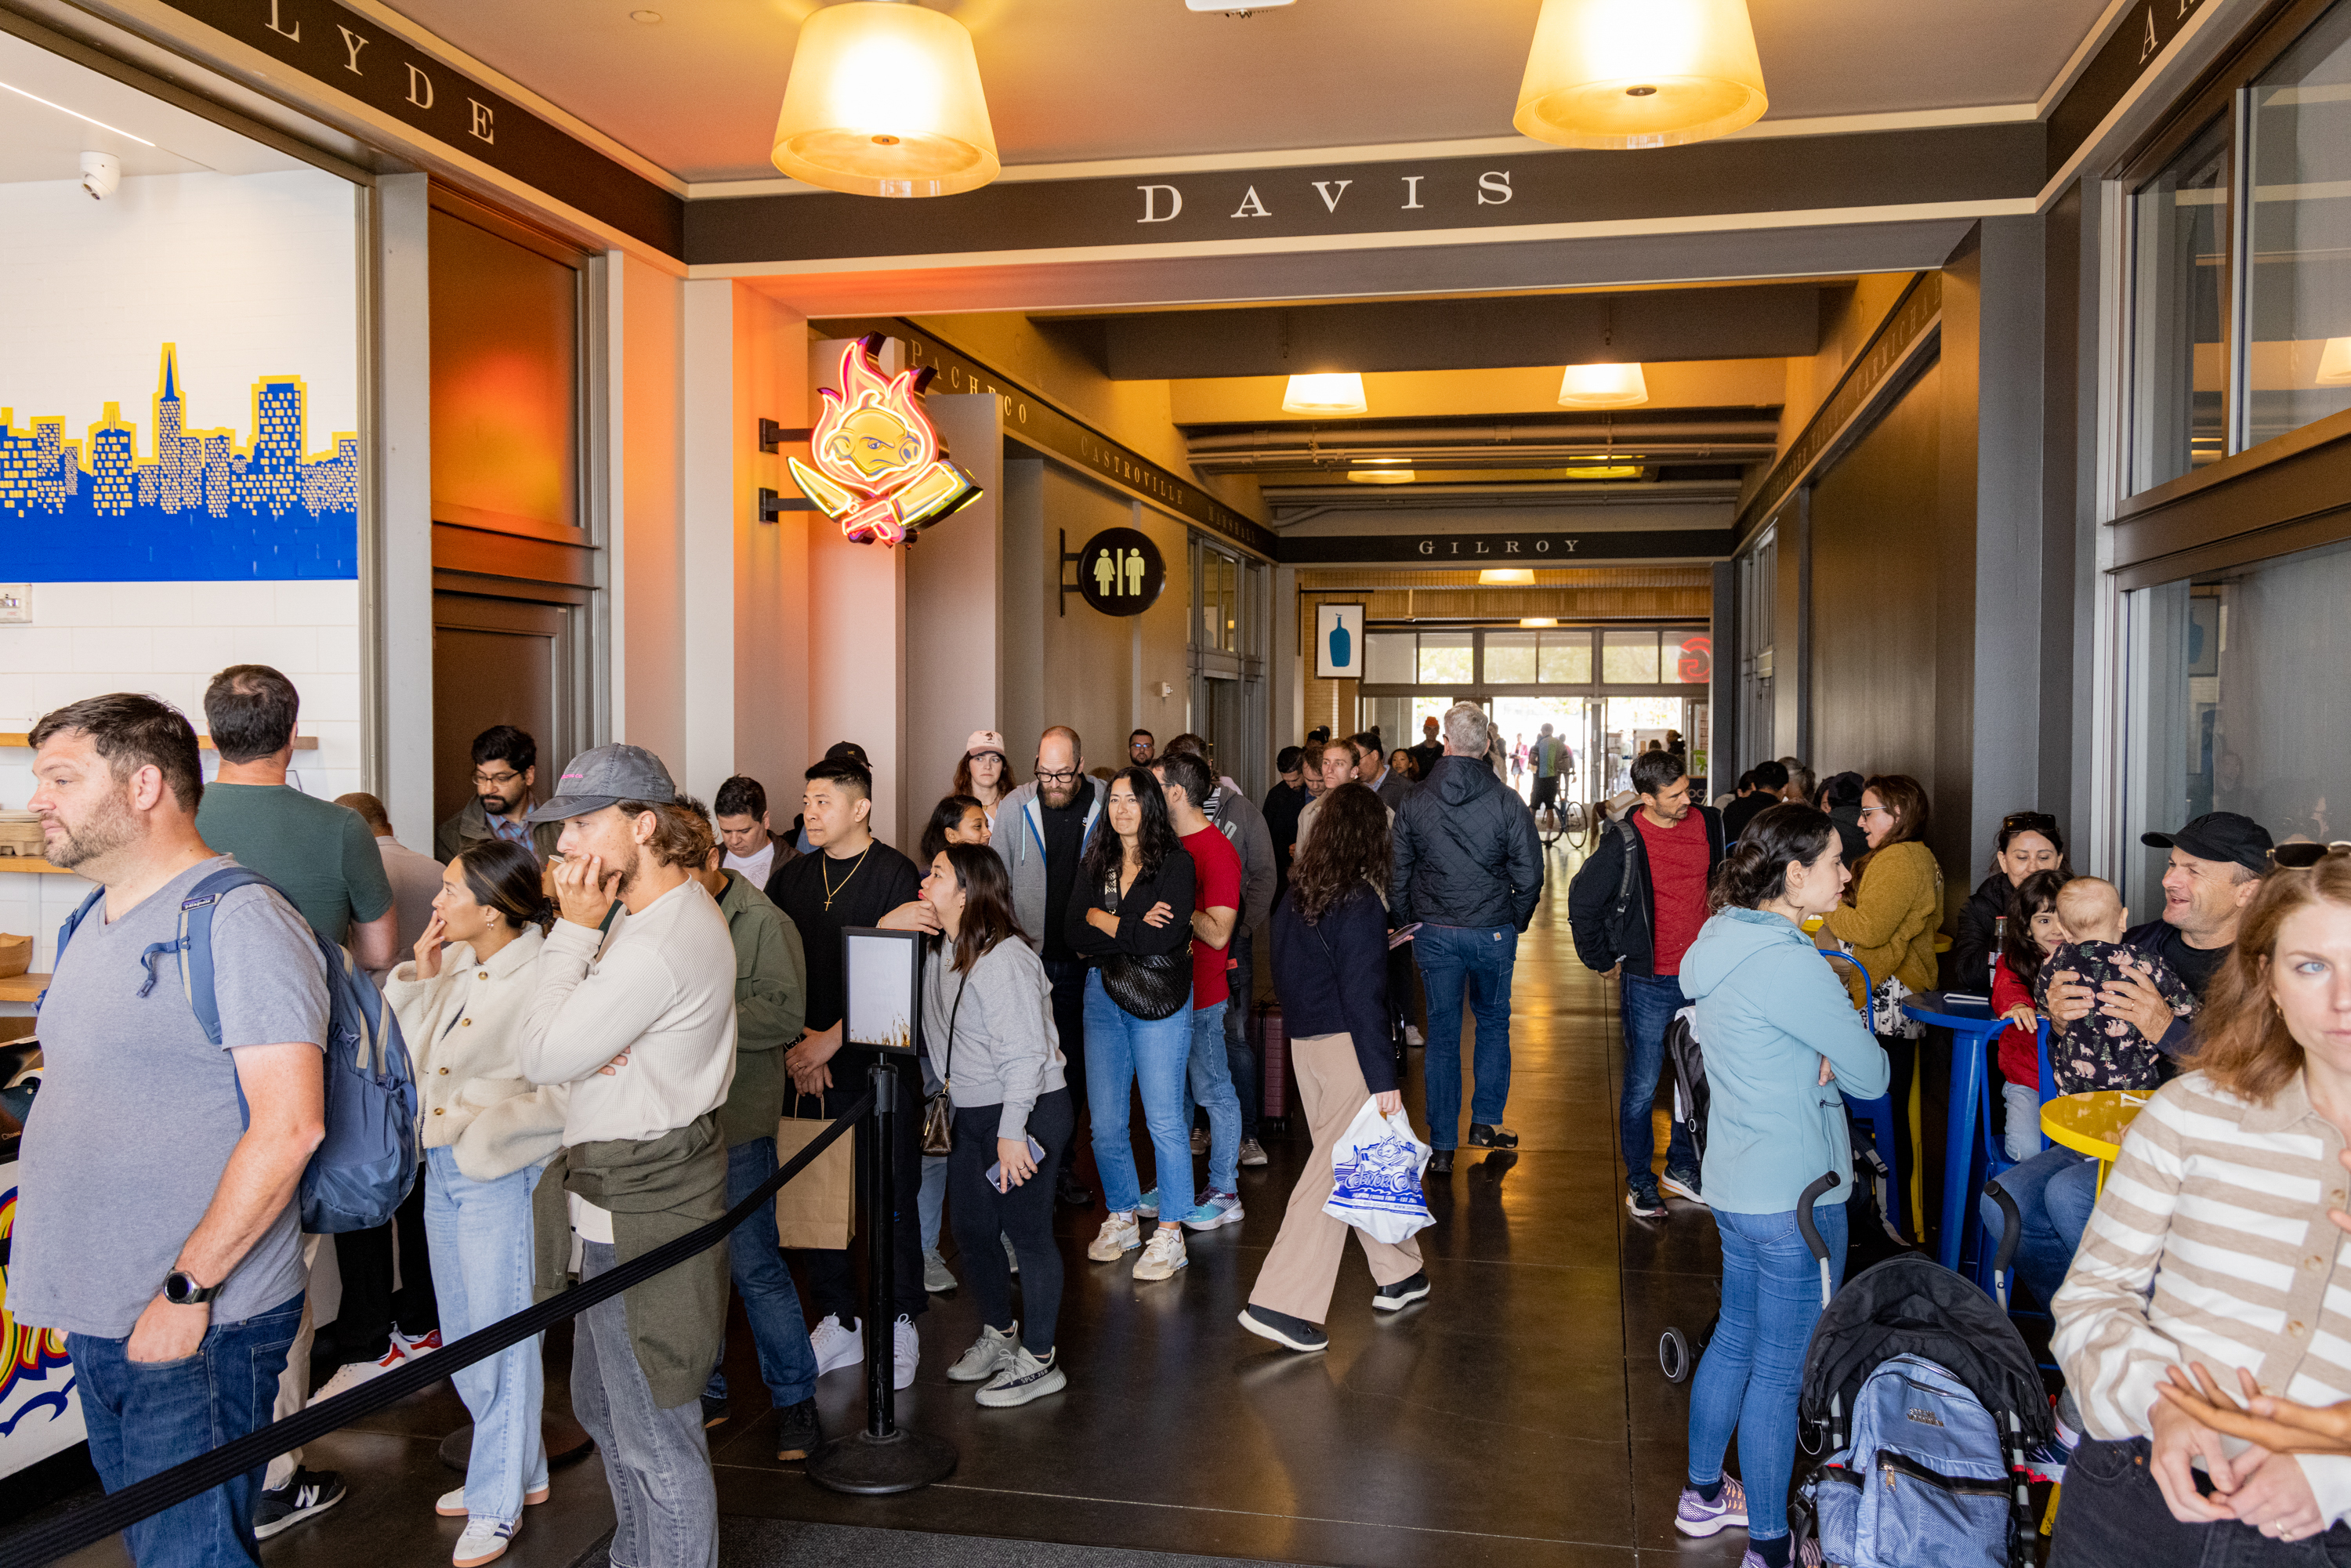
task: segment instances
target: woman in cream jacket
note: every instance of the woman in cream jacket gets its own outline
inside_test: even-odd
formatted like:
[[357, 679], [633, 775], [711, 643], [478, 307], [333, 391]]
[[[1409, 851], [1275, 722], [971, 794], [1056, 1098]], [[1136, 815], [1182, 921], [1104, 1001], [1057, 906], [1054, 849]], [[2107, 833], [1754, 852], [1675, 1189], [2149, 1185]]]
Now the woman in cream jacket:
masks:
[[[561, 1146], [562, 1089], [534, 1089], [517, 1071], [515, 1047], [533, 996], [547, 907], [537, 862], [524, 845], [493, 840], [464, 850], [446, 868], [432, 921], [415, 946], [413, 960], [397, 966], [383, 986], [414, 1062], [425, 1167], [425, 1223], [444, 1333], [453, 1341], [532, 1304], [532, 1192], [548, 1159]], [[548, 1496], [548, 1464], [539, 1432], [543, 1389], [540, 1341], [536, 1337], [455, 1374], [453, 1379], [475, 1424], [465, 1486], [440, 1498], [437, 1513], [467, 1519], [453, 1556], [455, 1568], [478, 1568], [500, 1556], [517, 1530], [523, 1508]]]

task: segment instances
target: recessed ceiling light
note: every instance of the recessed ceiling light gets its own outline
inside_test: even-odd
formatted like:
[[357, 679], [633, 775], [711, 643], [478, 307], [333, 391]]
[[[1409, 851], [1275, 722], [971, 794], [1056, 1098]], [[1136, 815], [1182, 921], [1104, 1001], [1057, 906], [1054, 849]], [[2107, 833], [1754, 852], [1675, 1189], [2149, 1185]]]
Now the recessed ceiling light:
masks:
[[1559, 622], [1556, 618], [1547, 617], [1520, 618], [1519, 623], [1521, 628], [1549, 628], [1558, 626]]
[[1639, 465], [1601, 465], [1570, 466], [1561, 470], [1562, 478], [1573, 481], [1621, 480], [1640, 478], [1644, 471]]
[[1479, 573], [1480, 585], [1505, 585], [1531, 586], [1535, 580], [1531, 569], [1484, 569]]
[[1340, 372], [1292, 375], [1288, 378], [1282, 407], [1284, 412], [1322, 414], [1363, 414], [1368, 410], [1360, 372]]
[[1413, 483], [1416, 479], [1414, 471], [1407, 467], [1364, 467], [1350, 470], [1347, 476], [1350, 482], [1373, 485], [1398, 485]]
[[152, 148], [156, 144], [143, 138], [83, 114], [1, 81], [0, 90], [6, 90], [88, 123]]

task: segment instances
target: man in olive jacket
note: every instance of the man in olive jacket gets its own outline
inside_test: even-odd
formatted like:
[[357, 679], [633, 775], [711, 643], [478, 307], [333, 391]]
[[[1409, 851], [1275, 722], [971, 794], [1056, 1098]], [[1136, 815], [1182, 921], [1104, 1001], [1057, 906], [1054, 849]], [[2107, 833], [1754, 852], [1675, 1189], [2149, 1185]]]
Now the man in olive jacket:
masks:
[[1517, 936], [1525, 930], [1542, 894], [1544, 864], [1531, 814], [1486, 762], [1491, 726], [1482, 708], [1464, 702], [1449, 708], [1443, 720], [1445, 756], [1395, 812], [1391, 913], [1396, 926], [1421, 925], [1413, 944], [1427, 1001], [1425, 1076], [1432, 1149], [1431, 1171], [1449, 1173], [1460, 1134], [1460, 1023], [1465, 990], [1476, 1013], [1476, 1084], [1468, 1140], [1478, 1147], [1512, 1147], [1518, 1135], [1500, 1126], [1510, 1080], [1510, 1002]]

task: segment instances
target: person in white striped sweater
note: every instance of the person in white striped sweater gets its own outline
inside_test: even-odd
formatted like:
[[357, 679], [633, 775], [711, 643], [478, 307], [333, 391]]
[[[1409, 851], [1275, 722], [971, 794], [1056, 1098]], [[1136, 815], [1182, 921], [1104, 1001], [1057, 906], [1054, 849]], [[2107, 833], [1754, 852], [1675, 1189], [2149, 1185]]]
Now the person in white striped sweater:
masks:
[[[2213, 982], [2187, 1072], [2154, 1094], [2129, 1131], [2054, 1306], [2053, 1348], [2085, 1415], [2088, 1435], [2068, 1465], [2050, 1563], [2054, 1568], [2129, 1562], [2137, 1568], [2351, 1562], [2351, 1444], [2311, 1431], [2290, 1450], [2275, 1425], [2252, 1426], [2231, 1396], [2251, 1398], [2254, 1418], [2351, 1400], [2351, 846], [2287, 845], [2245, 915], [2234, 952]], [[2302, 1410], [2346, 1427], [2346, 1411]]]

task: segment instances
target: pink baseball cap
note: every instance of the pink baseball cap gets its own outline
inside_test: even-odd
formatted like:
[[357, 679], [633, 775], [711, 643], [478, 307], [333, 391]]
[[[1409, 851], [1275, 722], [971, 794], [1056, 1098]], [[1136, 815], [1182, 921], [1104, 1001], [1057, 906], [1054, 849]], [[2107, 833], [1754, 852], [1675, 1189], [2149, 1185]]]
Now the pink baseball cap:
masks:
[[993, 730], [980, 729], [973, 732], [967, 741], [966, 756], [971, 757], [990, 751], [1001, 758], [1007, 755], [1002, 735]]

